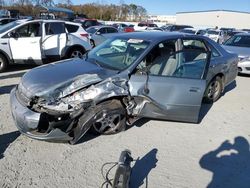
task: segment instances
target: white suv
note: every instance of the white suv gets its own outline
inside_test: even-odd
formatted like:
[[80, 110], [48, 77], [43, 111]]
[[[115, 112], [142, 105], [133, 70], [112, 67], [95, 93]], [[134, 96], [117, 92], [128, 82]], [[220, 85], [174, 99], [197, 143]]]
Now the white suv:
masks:
[[67, 32], [72, 34], [76, 36], [89, 43], [90, 43], [90, 39], [89, 35], [85, 29], [84, 29], [80, 23], [70, 22], [66, 21], [68, 22], [65, 22], [65, 26], [67, 30]]
[[66, 24], [68, 24], [63, 21], [53, 20], [34, 20], [30, 21], [16, 21], [5, 25], [0, 28], [0, 72], [4, 71], [8, 64], [21, 63], [37, 64], [41, 64], [58, 60], [65, 58], [80, 57], [87, 51], [91, 49], [91, 45], [89, 43], [87, 38], [86, 40], [87, 35], [83, 38], [78, 37], [73, 34], [67, 31]]

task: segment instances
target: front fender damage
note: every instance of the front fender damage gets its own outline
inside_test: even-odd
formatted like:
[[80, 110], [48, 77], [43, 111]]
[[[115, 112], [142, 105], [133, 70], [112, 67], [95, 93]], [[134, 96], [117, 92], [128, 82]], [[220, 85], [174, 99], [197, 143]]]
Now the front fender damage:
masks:
[[[37, 111], [48, 114], [51, 116], [54, 116], [60, 120], [60, 117], [65, 115], [72, 120], [66, 130], [67, 134], [73, 138], [70, 142], [72, 144], [76, 143], [89, 129], [95, 121], [95, 117], [102, 110], [97, 108], [96, 104], [114, 97], [130, 97], [128, 82], [126, 78], [113, 77], [102, 81], [96, 84], [93, 84], [87, 88], [80, 89], [68, 95], [64, 96], [60, 98], [55, 98], [47, 100], [45, 99], [39, 98], [32, 108], [33, 108]], [[62, 90], [63, 94], [65, 92]]]

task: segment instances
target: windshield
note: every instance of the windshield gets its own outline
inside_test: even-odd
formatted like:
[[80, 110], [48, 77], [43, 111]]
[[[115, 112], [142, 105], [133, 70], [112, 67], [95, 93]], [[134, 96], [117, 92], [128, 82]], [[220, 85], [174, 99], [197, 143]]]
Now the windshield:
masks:
[[87, 61], [93, 61], [97, 64], [101, 66], [109, 69], [121, 71], [127, 68], [137, 60], [138, 58], [145, 50], [149, 45], [149, 42], [139, 39], [109, 39], [99, 46], [90, 51], [86, 58]]
[[20, 22], [16, 21], [12, 22], [11, 22], [7, 24], [1, 26], [0, 29], [0, 33], [3, 33], [16, 26], [20, 24]]
[[91, 27], [85, 30], [87, 31], [87, 32], [91, 34], [94, 34], [98, 29], [99, 28]]
[[219, 33], [219, 31], [209, 30], [208, 29], [207, 34], [216, 35], [220, 34]]
[[250, 35], [248, 36], [244, 36], [240, 35], [238, 36], [234, 36], [228, 39], [224, 44], [224, 45], [233, 46], [246, 47], [250, 47]]

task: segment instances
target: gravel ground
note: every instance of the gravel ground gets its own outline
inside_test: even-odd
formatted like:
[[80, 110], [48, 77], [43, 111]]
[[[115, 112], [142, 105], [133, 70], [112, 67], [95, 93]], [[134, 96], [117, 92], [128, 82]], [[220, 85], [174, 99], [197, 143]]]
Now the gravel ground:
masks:
[[131, 128], [126, 131], [115, 135], [94, 137], [87, 134], [76, 146], [63, 143], [52, 143], [33, 140], [18, 133], [11, 116], [9, 104], [9, 93], [12, 87], [19, 82], [20, 77], [26, 70], [14, 70], [0, 74], [0, 187], [73, 187], [100, 187], [103, 181], [100, 170], [103, 163], [118, 160], [121, 151], [127, 148], [132, 151], [132, 155], [137, 161], [133, 163], [133, 170], [131, 180], [132, 187], [154, 187], [187, 187], [200, 188], [209, 186], [214, 187], [250, 187], [250, 156], [249, 151], [250, 131], [249, 127], [250, 117], [250, 90], [249, 77], [238, 76], [235, 84], [228, 87], [224, 96], [212, 106], [203, 106], [201, 124], [195, 124], [149, 120], [145, 120], [138, 122]]

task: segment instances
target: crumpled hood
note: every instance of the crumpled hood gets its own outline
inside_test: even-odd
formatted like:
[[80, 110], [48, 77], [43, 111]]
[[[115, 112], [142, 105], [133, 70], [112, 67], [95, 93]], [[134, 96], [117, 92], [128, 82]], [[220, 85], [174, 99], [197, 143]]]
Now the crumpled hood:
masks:
[[82, 59], [71, 59], [67, 60], [61, 61], [38, 67], [33, 69], [28, 72], [22, 77], [20, 86], [25, 94], [30, 98], [34, 96], [42, 97], [46, 98], [47, 97], [59, 98], [67, 95], [73, 93], [73, 92], [90, 85], [101, 81], [117, 73], [117, 72], [102, 68], [95, 64], [90, 62], [85, 61]]
[[250, 57], [250, 48], [245, 47], [231, 46], [226, 45], [222, 45], [223, 48], [227, 51], [231, 53], [235, 53], [236, 54], [240, 57]]

